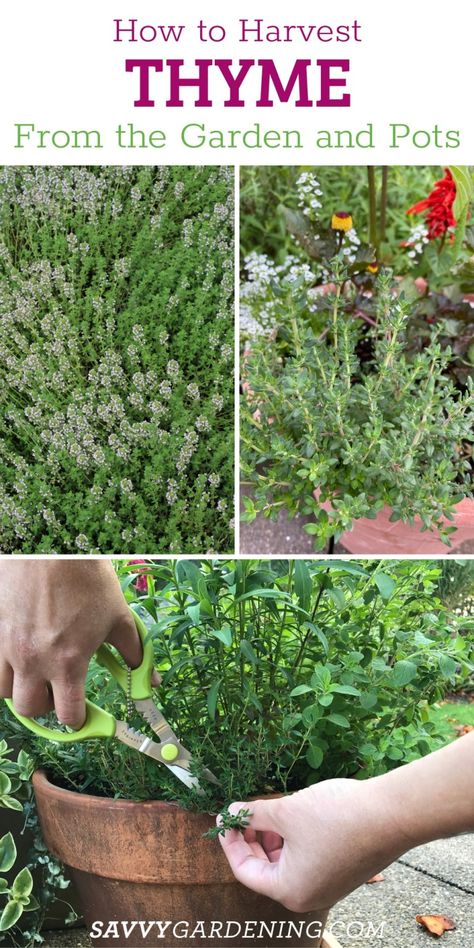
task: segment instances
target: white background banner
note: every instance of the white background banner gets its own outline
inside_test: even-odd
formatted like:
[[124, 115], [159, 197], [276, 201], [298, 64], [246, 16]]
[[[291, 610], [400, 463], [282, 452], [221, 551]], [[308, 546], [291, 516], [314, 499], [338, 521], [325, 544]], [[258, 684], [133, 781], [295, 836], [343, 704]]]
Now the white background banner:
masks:
[[[233, 8], [212, 0], [200, 4], [88, 0], [76, 5], [58, 0], [18, 0], [3, 4], [1, 24], [1, 69], [0, 160], [8, 164], [198, 163], [303, 164], [417, 163], [421, 164], [472, 163], [474, 151], [474, 132], [470, 102], [472, 29], [465, 20], [467, 5], [456, 0], [447, 5], [439, 0], [400, 0], [395, 6], [369, 0], [287, 4], [258, 0], [242, 0]], [[149, 78], [148, 99], [156, 104], [138, 107], [140, 74]], [[332, 100], [350, 95], [350, 106], [318, 105], [325, 97]], [[201, 73], [201, 87], [178, 85], [177, 79], [194, 79]], [[151, 67], [135, 65], [126, 72], [126, 60], [153, 60]], [[327, 86], [323, 77], [345, 81], [346, 86]], [[174, 98], [181, 97], [182, 106], [165, 104]], [[115, 42], [119, 20], [122, 42]], [[255, 104], [271, 100], [274, 106]]]

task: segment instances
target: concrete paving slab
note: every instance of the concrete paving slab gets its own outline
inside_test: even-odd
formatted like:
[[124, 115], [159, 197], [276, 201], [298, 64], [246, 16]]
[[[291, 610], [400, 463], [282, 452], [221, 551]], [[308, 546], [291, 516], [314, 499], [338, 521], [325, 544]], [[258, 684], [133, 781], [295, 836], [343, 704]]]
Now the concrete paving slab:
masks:
[[474, 895], [474, 834], [467, 834], [453, 839], [443, 839], [415, 849], [404, 856], [402, 862], [416, 868], [423, 870], [439, 879], [461, 887]]
[[[384, 871], [385, 882], [361, 887], [336, 906], [331, 913], [328, 926], [343, 948], [419, 948], [428, 948], [438, 941], [443, 948], [474, 948], [474, 896], [423, 874], [408, 866], [395, 863]], [[457, 927], [454, 932], [446, 932], [440, 940], [430, 934], [416, 922], [416, 914], [443, 914], [453, 919]]]
[[88, 936], [86, 928], [82, 929], [76, 929], [57, 931], [46, 931], [42, 933], [44, 938], [42, 948], [91, 948], [92, 943]]
[[[310, 557], [315, 555], [313, 538], [303, 530], [304, 524], [311, 521], [311, 517], [304, 517], [298, 514], [290, 520], [285, 510], [280, 510], [277, 521], [272, 521], [259, 514], [251, 524], [240, 523], [240, 553], [247, 555], [259, 554], [264, 555], [270, 554], [288, 556], [294, 554], [306, 554]], [[242, 488], [241, 496], [246, 495], [251, 496], [251, 491], [247, 488]]]

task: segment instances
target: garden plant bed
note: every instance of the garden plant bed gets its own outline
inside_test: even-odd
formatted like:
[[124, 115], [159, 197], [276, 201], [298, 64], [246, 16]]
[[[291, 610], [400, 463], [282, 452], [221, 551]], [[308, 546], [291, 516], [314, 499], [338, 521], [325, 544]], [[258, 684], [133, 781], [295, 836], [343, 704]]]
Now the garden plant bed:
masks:
[[[469, 169], [449, 169], [427, 198], [407, 210], [428, 215], [422, 238], [408, 239], [407, 275], [397, 278], [386, 264], [387, 173], [384, 168], [380, 217], [377, 221], [374, 169], [369, 168], [369, 232], [367, 244], [356, 234], [351, 213], [334, 208], [329, 226], [319, 217], [325, 191], [314, 173], [302, 172], [296, 183], [299, 211], [284, 207], [281, 212], [298, 251], [276, 262], [254, 250], [245, 256], [242, 292], [242, 323], [245, 340], [241, 431], [243, 483], [252, 487], [252, 497], [244, 497], [246, 523], [260, 512], [274, 519], [281, 508], [313, 518], [303, 526], [319, 551], [339, 540], [350, 553], [415, 553], [466, 552], [474, 542], [473, 455], [474, 399], [471, 334], [474, 321], [469, 297], [469, 253], [474, 236], [467, 226], [473, 184]], [[438, 288], [454, 271], [461, 283], [445, 299]], [[447, 336], [460, 326], [454, 345]], [[438, 244], [438, 256], [433, 257], [435, 240]]]
[[4, 553], [100, 553], [130, 550], [202, 553], [210, 549], [233, 550], [231, 519], [233, 514], [233, 174], [229, 168], [159, 167], [23, 168], [5, 168], [0, 172], [1, 306], [0, 481], [0, 547]]

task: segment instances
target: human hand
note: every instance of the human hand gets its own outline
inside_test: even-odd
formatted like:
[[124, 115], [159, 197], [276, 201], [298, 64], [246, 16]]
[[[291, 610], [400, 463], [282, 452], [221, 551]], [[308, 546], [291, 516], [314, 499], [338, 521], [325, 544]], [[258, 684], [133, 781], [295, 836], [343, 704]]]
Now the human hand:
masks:
[[406, 836], [383, 793], [378, 792], [376, 782], [335, 779], [314, 785], [289, 796], [246, 803], [234, 803], [228, 808], [232, 814], [244, 807], [251, 811], [250, 826], [242, 833], [232, 829], [219, 839], [236, 878], [246, 886], [281, 903], [293, 912], [324, 911], [390, 863], [411, 845], [411, 839]]
[[235, 814], [243, 807], [252, 812], [249, 826], [243, 834], [233, 829], [218, 837], [236, 878], [251, 889], [281, 902], [292, 911], [299, 912], [325, 910], [412, 848], [430, 841], [474, 830], [474, 731], [428, 755], [385, 774], [362, 781], [342, 779], [329, 780], [309, 787], [290, 796], [244, 803], [233, 803], [228, 809]]
[[[0, 560], [0, 696], [12, 698], [16, 710], [24, 716], [35, 717], [54, 709], [60, 723], [79, 728], [85, 720], [85, 679], [90, 658], [104, 640], [115, 646], [130, 667], [138, 667], [142, 657], [142, 647], [133, 619], [127, 606], [111, 562], [106, 560], [23, 560], [7, 558]], [[160, 683], [157, 676], [153, 683]]]

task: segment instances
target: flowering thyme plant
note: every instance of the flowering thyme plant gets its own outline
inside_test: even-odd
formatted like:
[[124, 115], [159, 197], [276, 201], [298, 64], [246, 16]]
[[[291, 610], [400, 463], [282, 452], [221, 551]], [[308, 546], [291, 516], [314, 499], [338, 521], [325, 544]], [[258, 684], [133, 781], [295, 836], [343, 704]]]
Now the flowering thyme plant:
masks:
[[2, 328], [0, 351], [0, 549], [4, 552], [101, 552], [140, 549], [199, 552], [232, 548], [233, 360], [233, 178], [228, 168], [70, 168], [5, 168], [0, 175], [0, 309]]
[[276, 300], [279, 321], [287, 345], [283, 353], [277, 337], [257, 336], [244, 366], [248, 389], [243, 400], [242, 442], [244, 450], [244, 475], [254, 487], [254, 500], [247, 498], [245, 519], [250, 522], [259, 511], [273, 518], [283, 506], [293, 515], [299, 510], [315, 519], [304, 528], [315, 538], [316, 549], [323, 549], [330, 540], [340, 538], [357, 517], [374, 517], [385, 504], [392, 508], [392, 520], [413, 521], [418, 514], [425, 530], [437, 528], [446, 544], [455, 528], [444, 524], [442, 517], [452, 518], [454, 505], [465, 496], [472, 496], [472, 445], [474, 441], [474, 386], [469, 379], [465, 393], [459, 393], [446, 373], [451, 351], [441, 348], [434, 334], [430, 344], [410, 359], [404, 353], [404, 330], [412, 305], [402, 297], [393, 296], [390, 274], [382, 274], [378, 279], [376, 320], [372, 329], [374, 350], [372, 359], [363, 363], [359, 357], [360, 323], [345, 313], [343, 294], [346, 275], [339, 259], [333, 260], [335, 292], [331, 295], [332, 321], [327, 331], [317, 336], [305, 312], [312, 306], [308, 290], [301, 281], [286, 286]]

